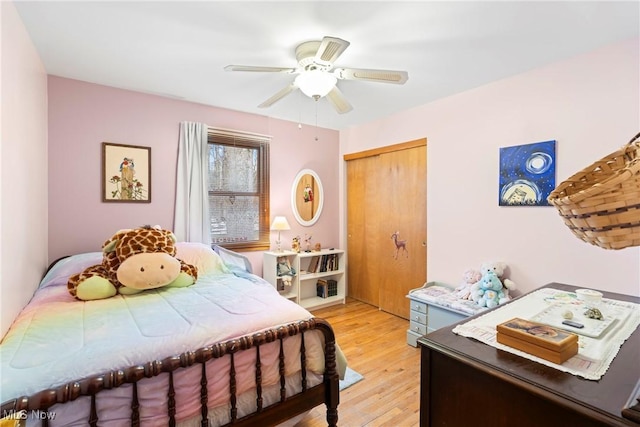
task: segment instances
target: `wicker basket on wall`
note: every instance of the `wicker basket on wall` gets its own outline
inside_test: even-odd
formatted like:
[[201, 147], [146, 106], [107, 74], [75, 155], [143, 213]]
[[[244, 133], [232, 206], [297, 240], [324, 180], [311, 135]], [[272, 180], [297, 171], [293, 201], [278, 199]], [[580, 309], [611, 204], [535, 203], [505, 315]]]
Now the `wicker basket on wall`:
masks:
[[630, 142], [618, 150], [578, 172], [560, 184], [548, 197], [548, 201], [557, 208], [564, 222], [577, 237], [588, 243], [607, 249], [621, 249], [633, 246], [640, 246], [640, 132]]

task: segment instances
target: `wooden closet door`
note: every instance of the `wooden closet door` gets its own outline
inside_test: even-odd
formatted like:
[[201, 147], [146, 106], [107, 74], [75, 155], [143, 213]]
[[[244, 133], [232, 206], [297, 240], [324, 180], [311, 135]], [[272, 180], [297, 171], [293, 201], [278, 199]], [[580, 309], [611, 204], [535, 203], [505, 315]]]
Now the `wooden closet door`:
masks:
[[[347, 161], [347, 216], [348, 296], [378, 307], [382, 310], [409, 319], [409, 304], [406, 296], [409, 290], [422, 286], [426, 278], [426, 140], [421, 140], [386, 148], [380, 152], [373, 150], [374, 154], [361, 156], [357, 155]], [[396, 240], [391, 237], [397, 231]]]
[[380, 244], [379, 279], [379, 309], [409, 319], [409, 304], [406, 296], [409, 290], [422, 286], [426, 278], [426, 145], [379, 155], [378, 170], [380, 211], [379, 230], [381, 240]]
[[347, 275], [348, 295], [354, 298], [378, 307], [379, 303], [379, 289], [377, 277], [377, 247], [379, 215], [378, 208], [377, 156], [370, 156], [347, 162], [347, 242], [348, 270]]

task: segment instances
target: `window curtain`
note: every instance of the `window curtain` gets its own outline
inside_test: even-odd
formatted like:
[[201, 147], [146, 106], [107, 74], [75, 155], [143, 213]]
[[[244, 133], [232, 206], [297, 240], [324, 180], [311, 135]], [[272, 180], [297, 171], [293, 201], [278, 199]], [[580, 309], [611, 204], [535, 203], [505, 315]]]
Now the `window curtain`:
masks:
[[207, 177], [208, 171], [208, 128], [206, 124], [190, 122], [181, 122], [180, 127], [178, 155], [176, 199], [174, 222], [174, 233], [179, 241], [201, 242], [207, 244], [211, 243], [210, 221], [209, 214]]

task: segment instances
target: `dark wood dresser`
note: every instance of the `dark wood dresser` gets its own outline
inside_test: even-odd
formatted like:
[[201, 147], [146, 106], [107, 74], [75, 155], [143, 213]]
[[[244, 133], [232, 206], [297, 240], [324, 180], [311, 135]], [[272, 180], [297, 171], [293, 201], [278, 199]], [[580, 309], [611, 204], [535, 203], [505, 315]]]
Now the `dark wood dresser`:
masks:
[[[597, 381], [587, 380], [498, 349], [475, 340], [454, 334], [451, 325], [419, 338], [418, 343], [421, 349], [421, 369], [420, 426], [477, 427], [580, 427], [603, 426], [640, 426], [640, 405], [637, 400], [640, 375], [640, 327], [636, 330], [620, 349], [605, 375]], [[640, 298], [603, 292], [606, 298], [640, 303]], [[544, 287], [572, 291], [577, 287], [551, 282]]]

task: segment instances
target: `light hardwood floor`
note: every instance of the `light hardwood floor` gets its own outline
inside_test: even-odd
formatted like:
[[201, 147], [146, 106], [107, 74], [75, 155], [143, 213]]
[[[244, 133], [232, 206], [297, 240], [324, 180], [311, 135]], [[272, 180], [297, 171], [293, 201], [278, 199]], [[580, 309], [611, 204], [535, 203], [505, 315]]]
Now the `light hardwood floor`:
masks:
[[[339, 417], [338, 425], [342, 427], [382, 426], [397, 427], [410, 427], [419, 425], [419, 396], [420, 350], [406, 344], [406, 331], [408, 327], [408, 320], [386, 313], [373, 306], [348, 298], [346, 304], [313, 311], [313, 315], [326, 319], [332, 325], [338, 344], [346, 355], [350, 367], [364, 376], [363, 380], [340, 392]], [[311, 411], [296, 427], [315, 427], [326, 426], [324, 405]]]

